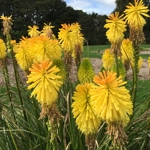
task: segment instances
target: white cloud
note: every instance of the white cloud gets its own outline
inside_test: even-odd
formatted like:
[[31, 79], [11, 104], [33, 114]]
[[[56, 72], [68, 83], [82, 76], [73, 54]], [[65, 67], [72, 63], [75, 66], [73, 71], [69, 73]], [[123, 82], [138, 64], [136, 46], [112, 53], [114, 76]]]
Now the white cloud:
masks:
[[98, 2], [109, 5], [114, 6], [115, 6], [115, 0], [95, 0]]
[[72, 1], [68, 1], [67, 5], [73, 7], [75, 9], [83, 9], [89, 7], [91, 3], [85, 0], [74, 0]]
[[81, 10], [89, 14], [91, 14], [93, 12], [103, 15], [104, 14], [108, 15], [114, 10], [115, 6], [115, 0], [64, 0], [67, 2], [67, 6], [71, 6], [72, 7], [76, 10]]
[[83, 11], [89, 14], [93, 13], [91, 12], [97, 13], [101, 15], [108, 15], [114, 10], [111, 11], [108, 9], [104, 7], [105, 8], [99, 8], [101, 7], [97, 8], [91, 8], [93, 7], [89, 8], [85, 8], [84, 11], [82, 8]]

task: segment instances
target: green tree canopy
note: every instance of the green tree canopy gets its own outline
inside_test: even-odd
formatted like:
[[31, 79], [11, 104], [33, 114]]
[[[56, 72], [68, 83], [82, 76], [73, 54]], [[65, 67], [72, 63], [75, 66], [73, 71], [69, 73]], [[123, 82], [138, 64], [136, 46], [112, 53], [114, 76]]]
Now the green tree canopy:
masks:
[[[57, 29], [59, 28], [61, 23], [71, 23], [76, 21], [77, 19], [77, 15], [75, 10], [71, 7], [67, 7], [65, 2], [62, 0], [4, 0], [6, 1], [0, 0], [0, 14], [6, 16], [10, 16], [11, 14], [14, 21], [13, 28], [13, 34], [14, 38], [20, 38], [21, 35], [27, 35], [27, 33], [28, 25], [33, 26], [34, 24], [38, 25], [40, 29], [42, 28], [44, 23], [48, 23], [52, 22], [52, 25], [56, 26], [56, 30]], [[59, 31], [57, 30], [54, 32]], [[1, 27], [2, 29], [2, 24]]]

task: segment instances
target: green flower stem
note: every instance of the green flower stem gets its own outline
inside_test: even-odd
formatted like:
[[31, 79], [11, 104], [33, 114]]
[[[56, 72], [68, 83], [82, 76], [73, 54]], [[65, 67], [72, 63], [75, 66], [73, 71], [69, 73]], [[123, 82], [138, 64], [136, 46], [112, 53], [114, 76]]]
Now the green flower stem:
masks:
[[53, 150], [58, 150], [57, 146], [57, 142], [55, 137], [52, 142], [53, 148]]
[[16, 62], [14, 56], [13, 52], [11, 51], [12, 60], [13, 60], [14, 71], [16, 83], [18, 95], [20, 100], [23, 112], [25, 120], [27, 121], [27, 116], [25, 111], [24, 108], [23, 98], [22, 97], [20, 88], [19, 83], [19, 78], [18, 74], [19, 74]]
[[67, 78], [66, 78], [69, 83], [70, 79], [69, 77], [72, 65], [72, 56], [70, 55], [72, 55], [70, 51], [65, 51], [64, 54], [64, 63], [66, 67], [66, 74]]
[[[47, 139], [50, 139], [50, 142], [52, 146], [53, 150], [58, 150], [57, 145], [57, 137], [56, 133], [57, 135], [56, 129], [57, 131], [57, 124], [53, 123], [50, 122], [52, 121], [48, 121], [47, 123], [48, 131]], [[50, 146], [49, 142], [47, 142], [47, 143], [47, 144], [46, 148], [47, 146], [46, 150], [50, 150], [48, 149]], [[50, 119], [48, 115], [48, 120], [52, 119], [51, 118]]]
[[12, 94], [10, 90], [10, 86], [9, 75], [7, 66], [6, 62], [6, 58], [4, 58], [3, 61], [4, 64], [3, 69], [3, 73], [6, 86], [7, 93], [9, 101], [10, 101], [11, 110], [13, 115], [14, 121], [16, 122], [15, 110], [14, 109], [12, 97]]
[[57, 137], [56, 133], [57, 135], [56, 129], [57, 131], [57, 124], [53, 124], [52, 126], [51, 137], [51, 141], [53, 149], [54, 150], [58, 150], [57, 145]]
[[133, 108], [134, 108], [136, 96], [137, 91], [137, 87], [138, 75], [138, 63], [139, 57], [140, 47], [138, 43], [136, 45], [135, 41], [133, 44], [134, 48], [134, 67], [132, 68], [133, 74], [133, 84], [131, 94], [131, 99], [133, 103]]
[[[46, 149], [46, 150], [50, 150], [50, 147], [52, 147], [53, 150], [58, 150], [57, 146], [57, 142], [55, 137], [54, 139], [50, 140], [50, 142], [47, 142]], [[50, 133], [48, 130], [48, 133], [47, 138], [50, 139], [51, 137], [49, 136], [53, 133]], [[51, 142], [51, 146], [50, 145]]]
[[6, 35], [7, 42], [9, 43], [7, 43], [8, 45], [7, 44], [8, 48], [12, 51], [10, 53], [12, 58], [14, 71], [15, 78], [17, 89], [18, 94], [21, 104], [24, 116], [25, 121], [27, 122], [27, 117], [26, 113], [24, 109], [23, 98], [22, 97], [20, 88], [19, 83], [19, 74], [16, 61], [14, 56], [12, 44], [10, 43], [11, 39], [11, 37], [9, 33]]
[[118, 50], [116, 49], [114, 53], [115, 57], [116, 67], [117, 76], [119, 77], [119, 67], [118, 54]]
[[50, 150], [50, 141], [49, 143], [50, 136], [50, 132], [48, 130], [48, 133], [47, 137], [48, 141], [46, 145], [46, 150]]

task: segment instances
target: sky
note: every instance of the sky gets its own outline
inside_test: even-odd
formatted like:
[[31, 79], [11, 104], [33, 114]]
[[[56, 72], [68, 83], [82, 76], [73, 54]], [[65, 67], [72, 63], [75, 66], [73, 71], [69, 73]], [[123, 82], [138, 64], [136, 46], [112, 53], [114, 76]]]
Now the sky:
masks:
[[98, 13], [100, 15], [105, 15], [103, 14], [108, 15], [112, 13], [112, 12], [115, 8], [116, 7], [115, 0], [63, 0], [66, 2], [67, 6], [71, 6], [72, 7], [76, 10], [81, 10], [89, 14], [92, 14], [92, 12]]

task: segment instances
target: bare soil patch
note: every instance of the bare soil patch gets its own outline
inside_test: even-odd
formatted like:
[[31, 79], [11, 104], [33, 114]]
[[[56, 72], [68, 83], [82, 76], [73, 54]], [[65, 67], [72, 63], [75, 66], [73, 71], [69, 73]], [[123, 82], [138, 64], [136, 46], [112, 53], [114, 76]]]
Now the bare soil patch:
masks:
[[[142, 67], [139, 71], [138, 78], [140, 80], [148, 80], [150, 77], [148, 65], [148, 63], [146, 59], [145, 60], [144, 58]], [[95, 73], [98, 74], [98, 71], [99, 73], [101, 66], [102, 68], [102, 60], [97, 58], [90, 58], [90, 60], [93, 66]], [[72, 82], [77, 81], [77, 75], [76, 77], [77, 71], [77, 70], [74, 64], [74, 67], [72, 67], [71, 73], [70, 77]], [[127, 79], [132, 79], [132, 71], [130, 68], [127, 73]]]
[[[148, 63], [146, 59], [145, 60], [144, 58], [142, 67], [139, 71], [138, 78], [141, 80], [145, 80], [149, 79], [150, 76], [149, 73]], [[102, 63], [101, 59], [97, 59], [93, 58], [91, 60], [93, 66], [96, 73], [96, 75], [99, 71], [102, 65]], [[127, 77], [128, 79], [132, 79], [132, 71], [130, 68], [127, 73]]]
[[[10, 83], [13, 87], [15, 84], [15, 79], [14, 72], [13, 63], [11, 59], [9, 58], [7, 58], [6, 63], [7, 61], [7, 66], [10, 82]], [[18, 70], [20, 77], [21, 80], [20, 80], [22, 84], [25, 84], [26, 82], [26, 77], [24, 71], [22, 71], [18, 66]], [[0, 67], [0, 87], [4, 86], [5, 84], [5, 82], [3, 72], [1, 64]]]

